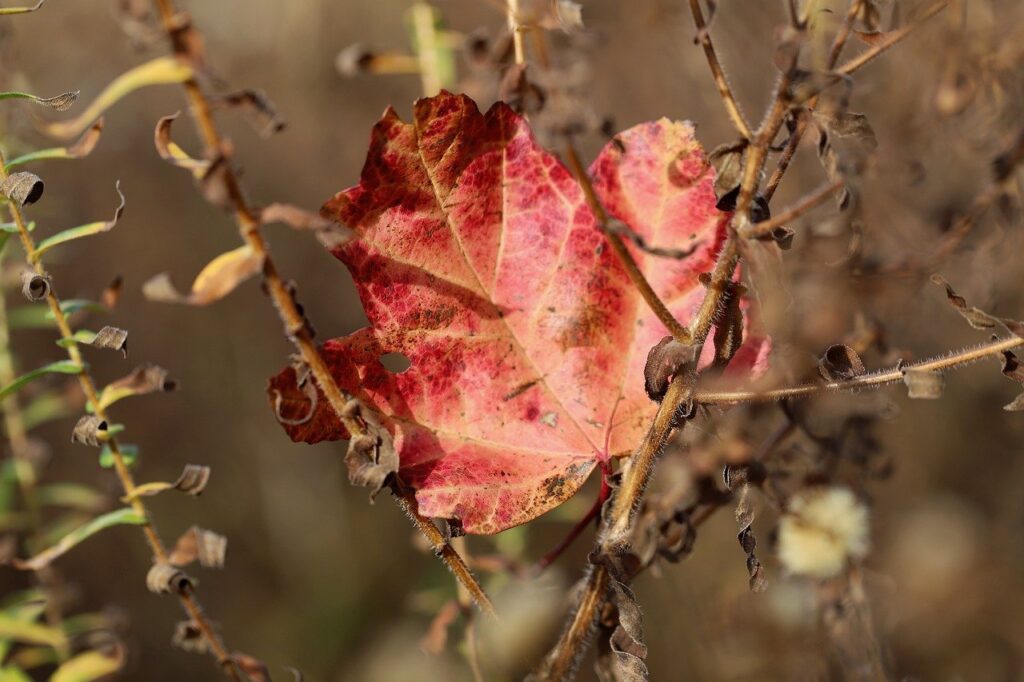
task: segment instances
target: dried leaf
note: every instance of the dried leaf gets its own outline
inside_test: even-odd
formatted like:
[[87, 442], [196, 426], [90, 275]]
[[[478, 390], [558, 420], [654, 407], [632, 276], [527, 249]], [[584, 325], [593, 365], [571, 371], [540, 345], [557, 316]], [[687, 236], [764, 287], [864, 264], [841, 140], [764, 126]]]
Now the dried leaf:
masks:
[[134, 488], [131, 494], [122, 499], [126, 502], [141, 496], [153, 496], [165, 491], [175, 489], [192, 496], [199, 496], [203, 491], [208, 483], [211, 472], [210, 467], [200, 465], [186, 464], [181, 475], [175, 482], [152, 482], [140, 485]]
[[127, 397], [150, 394], [156, 392], [167, 392], [176, 390], [178, 384], [167, 377], [168, 371], [154, 364], [146, 363], [135, 368], [126, 376], [111, 383], [104, 387], [99, 396], [100, 406], [105, 409], [116, 402]]
[[267, 206], [260, 213], [260, 220], [262, 224], [267, 224], [279, 222], [298, 230], [312, 230], [316, 235], [318, 240], [328, 249], [338, 248], [354, 236], [352, 231], [345, 226], [325, 218], [319, 215], [289, 204], [275, 203]]
[[121, 192], [119, 180], [115, 184], [115, 189], [119, 197], [119, 204], [115, 210], [113, 218], [108, 221], [100, 221], [87, 224], [65, 230], [46, 239], [39, 243], [36, 248], [37, 255], [42, 255], [58, 245], [85, 237], [110, 231], [116, 226], [123, 213], [125, 206], [125, 195]]
[[335, 59], [335, 68], [342, 76], [351, 77], [362, 74], [416, 74], [420, 72], [420, 62], [418, 56], [395, 52], [377, 52], [362, 44], [356, 43], [339, 52]]
[[613, 578], [609, 585], [610, 601], [615, 610], [614, 620], [610, 623], [602, 623], [602, 632], [611, 634], [602, 638], [601, 645], [595, 668], [599, 679], [603, 682], [639, 682], [648, 680], [648, 671], [645, 661], [647, 654], [647, 646], [643, 643], [642, 616], [635, 595], [627, 585]]
[[458, 601], [453, 599], [444, 604], [431, 621], [427, 631], [419, 643], [419, 647], [423, 652], [435, 656], [441, 655], [445, 650], [448, 639], [448, 630], [460, 616], [462, 611]]
[[[80, 91], [67, 92], [50, 98], [42, 98], [28, 93], [12, 91], [0, 92], [0, 100], [11, 99], [26, 99], [35, 103], [49, 107], [61, 112], [68, 110], [76, 101]], [[10, 10], [16, 10], [27, 11], [23, 8], [0, 8], [0, 16], [9, 13], [14, 13]]]
[[[340, 386], [354, 396], [394, 438], [402, 482], [414, 489], [420, 511], [431, 518], [459, 519], [467, 533], [493, 533], [529, 520], [564, 501], [577, 490], [600, 458], [630, 452], [642, 438], [656, 409], [645, 393], [642, 376], [646, 354], [667, 332], [647, 307], [602, 234], [573, 175], [533, 140], [524, 119], [500, 103], [483, 116], [469, 98], [445, 93], [416, 103], [413, 123], [403, 123], [391, 109], [375, 127], [361, 185], [336, 195], [323, 209], [324, 215], [350, 226], [359, 236], [332, 251], [351, 271], [371, 326], [323, 345], [323, 355]], [[687, 320], [704, 295], [696, 276], [711, 266], [730, 216], [715, 209], [714, 176], [688, 124], [664, 120], [635, 126], [606, 147], [592, 166], [595, 188], [608, 212], [651, 243], [700, 244], [688, 259], [665, 261], [629, 247], [636, 262], [675, 316]], [[323, 399], [310, 419], [299, 425], [283, 425], [289, 434], [311, 442], [348, 436]], [[292, 368], [271, 381], [270, 392], [276, 404], [305, 400]], [[379, 360], [388, 353], [401, 353], [412, 365], [400, 374], [388, 371]], [[748, 341], [755, 357], [764, 340]]]
[[903, 370], [903, 380], [908, 389], [908, 396], [913, 399], [937, 399], [941, 397], [945, 384], [943, 376], [940, 372], [910, 368]]
[[16, 172], [6, 177], [0, 185], [0, 193], [20, 206], [35, 204], [42, 196], [44, 191], [44, 182], [37, 176], [28, 172]]
[[193, 77], [194, 73], [192, 67], [174, 57], [164, 56], [138, 66], [123, 74], [110, 83], [79, 117], [70, 121], [50, 123], [42, 126], [43, 132], [57, 139], [71, 139], [81, 134], [108, 109], [123, 97], [139, 88], [152, 85], [181, 83]]
[[70, 146], [49, 148], [27, 153], [6, 162], [5, 168], [8, 172], [15, 167], [37, 161], [53, 159], [80, 159], [89, 155], [93, 150], [99, 141], [103, 127], [103, 118], [100, 118], [84, 132], [77, 142]]
[[572, 0], [544, 0], [547, 6], [535, 20], [536, 25], [548, 30], [561, 30], [567, 32], [572, 32], [582, 30], [584, 26], [582, 18], [582, 7], [579, 3]]
[[227, 538], [211, 531], [193, 526], [179, 538], [169, 556], [169, 563], [179, 567], [184, 567], [197, 560], [202, 567], [223, 569], [227, 545]]
[[94, 415], [83, 415], [77, 422], [72, 432], [71, 441], [95, 447], [100, 446], [100, 440], [105, 440], [108, 436], [108, 423], [103, 419]]
[[358, 400], [351, 400], [345, 407], [346, 415], [358, 419], [364, 426], [365, 433], [350, 439], [346, 459], [350, 483], [371, 489], [371, 499], [387, 484], [399, 468], [399, 456], [393, 445], [391, 435], [378, 421], [372, 412], [363, 409]]
[[181, 112], [176, 113], [159, 119], [154, 132], [154, 144], [161, 158], [176, 167], [182, 168], [189, 171], [197, 182], [201, 180], [210, 169], [211, 161], [206, 159], [196, 159], [191, 157], [171, 139], [171, 126]]
[[171, 564], [165, 563], [154, 563], [148, 572], [146, 578], [146, 584], [148, 589], [155, 594], [172, 594], [184, 595], [189, 593], [193, 587], [193, 581], [187, 574]]
[[202, 631], [196, 622], [191, 620], [177, 622], [172, 639], [172, 645], [188, 652], [202, 654], [208, 653], [210, 649], [208, 640], [204, 636]]
[[693, 345], [680, 343], [671, 336], [666, 336], [649, 351], [644, 369], [645, 385], [645, 391], [650, 399], [660, 403], [664, 396], [672, 379], [692, 364], [695, 358], [697, 350]]
[[957, 294], [951, 286], [941, 275], [934, 274], [930, 277], [932, 282], [945, 288], [948, 301], [967, 322], [971, 327], [981, 330], [989, 330], [1001, 325], [999, 320], [978, 308], [968, 305], [965, 298]]
[[818, 370], [823, 379], [830, 382], [848, 380], [861, 375], [865, 373], [865, 367], [856, 350], [849, 346], [842, 344], [836, 344], [829, 347], [822, 356], [818, 364]]
[[105, 529], [118, 525], [141, 525], [147, 523], [146, 517], [127, 507], [106, 513], [93, 519], [64, 535], [58, 543], [28, 560], [13, 560], [12, 565], [18, 569], [36, 571], [45, 567], [74, 547], [88, 538]]
[[286, 128], [286, 123], [264, 92], [258, 90], [246, 89], [217, 97], [213, 102], [214, 106], [220, 106], [226, 108], [239, 108], [243, 110], [257, 128], [260, 135], [264, 137], [268, 137]]
[[263, 255], [255, 252], [250, 245], [245, 245], [220, 255], [206, 265], [193, 282], [190, 293], [182, 294], [174, 286], [168, 273], [160, 273], [143, 284], [143, 295], [150, 300], [203, 306], [217, 301], [231, 293], [238, 285], [261, 271], [263, 267]]
[[22, 293], [29, 301], [34, 302], [45, 300], [51, 291], [51, 278], [47, 275], [41, 275], [33, 271], [23, 271], [21, 275], [22, 285]]
[[122, 352], [123, 356], [127, 358], [127, 341], [128, 333], [126, 330], [111, 326], [105, 326], [90, 339], [83, 342], [96, 348], [117, 350]]
[[108, 310], [112, 310], [116, 307], [123, 289], [123, 278], [119, 275], [101, 292], [100, 299], [100, 303], [102, 307]]

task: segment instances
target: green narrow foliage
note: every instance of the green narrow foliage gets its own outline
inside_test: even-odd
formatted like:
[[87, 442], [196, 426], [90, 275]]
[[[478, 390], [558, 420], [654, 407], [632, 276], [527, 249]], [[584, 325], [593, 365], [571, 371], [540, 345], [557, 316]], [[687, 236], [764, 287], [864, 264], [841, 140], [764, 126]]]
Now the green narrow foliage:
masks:
[[[126, 465], [130, 468], [138, 461], [139, 449], [137, 445], [123, 443], [119, 445], [119, 450]], [[114, 456], [108, 444], [104, 444], [99, 455], [99, 463], [102, 468], [112, 468], [114, 465]]]
[[66, 374], [78, 374], [82, 372], [83, 366], [74, 362], [66, 360], [51, 363], [26, 373], [0, 389], [0, 400], [16, 392], [33, 380], [42, 376], [55, 373]]
[[87, 511], [95, 511], [102, 508], [106, 502], [106, 497], [89, 486], [68, 482], [61, 482], [43, 486], [37, 489], [37, 499], [41, 505], [56, 506], [79, 509]]
[[47, 565], [80, 543], [99, 532], [112, 526], [128, 524], [135, 525], [146, 524], [146, 517], [127, 507], [126, 507], [98, 516], [68, 533], [56, 544], [26, 561], [14, 561], [15, 566], [22, 569], [37, 570]]

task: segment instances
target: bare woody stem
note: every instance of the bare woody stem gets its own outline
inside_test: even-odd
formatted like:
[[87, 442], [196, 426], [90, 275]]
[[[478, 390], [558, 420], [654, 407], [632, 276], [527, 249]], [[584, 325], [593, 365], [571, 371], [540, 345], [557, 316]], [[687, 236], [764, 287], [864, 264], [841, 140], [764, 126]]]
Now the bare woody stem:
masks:
[[[321, 354], [289, 288], [279, 273], [260, 230], [260, 223], [256, 213], [246, 200], [236, 173], [229, 165], [224, 174], [225, 185], [241, 238], [263, 262], [263, 275], [266, 288], [290, 340], [296, 348], [334, 412], [352, 436], [365, 435], [361, 423], [343, 409], [352, 398], [341, 390]], [[439, 556], [485, 612], [493, 613], [493, 608], [482, 588], [466, 565], [432, 522], [419, 514], [413, 501], [406, 497], [396, 495], [400, 505], [407, 512], [419, 531], [426, 536]], [[223, 141], [213, 118], [209, 101], [196, 79], [188, 79], [184, 84], [192, 115], [203, 141], [206, 152], [212, 157], [223, 148]], [[156, 0], [164, 28], [175, 52], [180, 58], [188, 59], [188, 47], [175, 39], [177, 13], [172, 0]]]
[[770, 237], [774, 230], [802, 216], [826, 201], [838, 190], [842, 188], [845, 183], [840, 179], [826, 184], [808, 194], [791, 207], [765, 221], [746, 225], [740, 232], [740, 237], [757, 239]]
[[807, 396], [825, 392], [848, 391], [901, 383], [906, 370], [934, 371], [939, 372], [958, 368], [985, 358], [993, 357], [1010, 350], [1024, 346], [1024, 338], [1012, 336], [930, 359], [865, 374], [846, 380], [803, 385], [760, 391], [696, 391], [693, 395], [693, 401], [703, 404], [719, 404], [774, 401], [789, 398]]
[[744, 139], [750, 140], [754, 136], [736, 100], [717, 55], [700, 4], [700, 0], [688, 0], [697, 30], [697, 38], [704, 51], [714, 80], [726, 110], [735, 128]]
[[[77, 378], [86, 400], [94, 415], [107, 422], [108, 418], [104, 405], [100, 402], [96, 385], [85, 363], [58, 297], [51, 287], [47, 294], [46, 301], [61, 337], [65, 344], [69, 359], [80, 368]], [[168, 563], [168, 554], [143, 499], [134, 493], [137, 486], [115, 436], [105, 441], [111, 453], [116, 474], [132, 509], [147, 521], [141, 527], [156, 563]], [[233, 680], [241, 680], [232, 658], [221, 639], [204, 613], [201, 605], [192, 588], [188, 587], [177, 594], [186, 612], [198, 628], [227, 676]], [[27, 227], [22, 212], [14, 200], [8, 202], [10, 215], [17, 228], [19, 237], [28, 262], [36, 274], [42, 277], [48, 277], [33, 239]], [[0, 182], [8, 177], [2, 153], [0, 153]]]
[[874, 45], [837, 68], [835, 72], [840, 75], [849, 75], [858, 70], [907, 37], [918, 27], [949, 5], [948, 0], [941, 0], [928, 7], [915, 22], [890, 32]]

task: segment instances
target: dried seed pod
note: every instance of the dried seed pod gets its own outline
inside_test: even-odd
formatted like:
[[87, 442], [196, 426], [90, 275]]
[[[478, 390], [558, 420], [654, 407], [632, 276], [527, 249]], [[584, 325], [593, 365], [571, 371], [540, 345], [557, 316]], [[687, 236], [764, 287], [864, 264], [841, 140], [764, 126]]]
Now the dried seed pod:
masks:
[[46, 299], [51, 291], [51, 278], [46, 275], [42, 275], [33, 271], [24, 271], [21, 276], [22, 282], [22, 293], [29, 301], [36, 302]]
[[184, 572], [178, 568], [168, 563], [155, 563], [148, 572], [146, 578], [147, 589], [156, 594], [171, 594], [184, 595], [189, 593], [194, 586], [192, 579]]
[[95, 447], [98, 447], [100, 441], [104, 436], [108, 429], [108, 425], [105, 420], [95, 415], [84, 415], [77, 422], [72, 432], [71, 441]]
[[8, 176], [0, 185], [0, 192], [14, 202], [21, 206], [32, 205], [42, 197], [44, 190], [44, 182], [37, 176], [28, 172], [16, 172]]
[[852, 347], [842, 344], [836, 344], [829, 347], [821, 357], [818, 364], [818, 370], [823, 379], [830, 382], [848, 380], [861, 375], [865, 372], [865, 367], [857, 352]]

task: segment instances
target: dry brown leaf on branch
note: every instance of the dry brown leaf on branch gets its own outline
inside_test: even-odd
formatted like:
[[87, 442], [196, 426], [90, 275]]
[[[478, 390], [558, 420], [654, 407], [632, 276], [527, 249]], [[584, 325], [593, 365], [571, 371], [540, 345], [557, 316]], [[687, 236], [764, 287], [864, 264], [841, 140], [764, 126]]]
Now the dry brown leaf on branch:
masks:
[[201, 566], [208, 568], [222, 568], [225, 561], [227, 545], [227, 538], [212, 531], [206, 530], [196, 526], [191, 526], [177, 541], [168, 558], [168, 562], [179, 567], [184, 567], [197, 560]]
[[150, 394], [156, 392], [167, 392], [176, 390], [177, 386], [176, 382], [168, 378], [168, 371], [152, 363], [146, 363], [137, 367], [129, 374], [105, 386], [101, 392], [99, 398], [100, 406], [105, 408], [126, 397]]
[[7, 176], [0, 185], [0, 193], [20, 206], [32, 205], [42, 197], [44, 190], [44, 183], [37, 175], [27, 172], [16, 172]]

